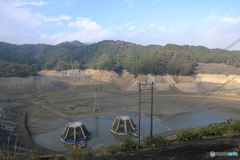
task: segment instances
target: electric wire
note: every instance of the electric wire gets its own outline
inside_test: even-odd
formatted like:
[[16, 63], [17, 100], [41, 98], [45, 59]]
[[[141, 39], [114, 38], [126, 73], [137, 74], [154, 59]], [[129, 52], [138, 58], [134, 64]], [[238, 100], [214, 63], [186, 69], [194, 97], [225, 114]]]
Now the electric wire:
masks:
[[[238, 77], [239, 75], [239, 74], [233, 78], [220, 87], [215, 90], [204, 97], [187, 108], [175, 115], [171, 117], [165, 121], [163, 122], [166, 122], [174, 118], [180, 114], [195, 106], [195, 105], [199, 103], [208, 97], [213, 93], [221, 88], [231, 81]], [[218, 54], [211, 58], [211, 62], [212, 61], [218, 57], [220, 55], [225, 52], [230, 48], [236, 44], [240, 41], [240, 38], [238, 39], [226, 47]], [[171, 85], [169, 85], [169, 87], [164, 90], [157, 93], [158, 94], [153, 95], [153, 97], [155, 97], [172, 88], [176, 86], [174, 85], [176, 84], [181, 81], [184, 78], [180, 78], [179, 80], [175, 82], [175, 84]], [[124, 106], [125, 108], [135, 105], [136, 105], [140, 102], [133, 102], [135, 103], [129, 104]], [[153, 105], [155, 106], [159, 106], [159, 108], [155, 111], [154, 115], [155, 114], [163, 107], [161, 105], [155, 104]], [[148, 99], [141, 102], [148, 102], [151, 98]], [[149, 130], [150, 127], [142, 131], [143, 134], [145, 131], [145, 130]], [[98, 77], [97, 82], [98, 85], [99, 83], [99, 78], [101, 77]], [[156, 127], [162, 124], [158, 124], [158, 125], [153, 126]], [[106, 119], [104, 118], [98, 118], [101, 119]], [[98, 108], [99, 106], [99, 101], [98, 103]], [[206, 64], [202, 65], [203, 66]]]
[[[164, 122], [164, 123], [171, 120], [176, 117], [182, 113], [183, 113], [196, 105], [211, 95], [215, 92], [220, 89], [233, 80], [239, 76], [239, 74], [237, 75], [225, 83], [221, 86], [211, 92], [210, 93], [199, 100], [192, 105], [188, 107], [180, 112], [174, 115], [168, 119], [162, 122]], [[153, 127], [155, 127], [159, 126], [162, 124], [158, 124]], [[151, 129], [150, 128], [150, 127], [146, 129], [147, 130]], [[146, 130], [141, 131], [143, 132]]]
[[[169, 120], [163, 121], [166, 122], [174, 118], [178, 115], [193, 107], [197, 104], [202, 101], [208, 97], [214, 92], [218, 90], [231, 81], [238, 77], [240, 75], [237, 75], [237, 76], [233, 78], [227, 82], [223, 85], [212, 92], [195, 103], [182, 111], [168, 119]], [[218, 54], [211, 58], [211, 62], [212, 61], [218, 57], [220, 55], [225, 52], [230, 48], [236, 44], [240, 41], [240, 38], [238, 39], [226, 47]], [[180, 81], [184, 78], [181, 79], [181, 77], [179, 80], [175, 82], [175, 84], [171, 85], [169, 85], [169, 87], [162, 91], [161, 91], [153, 96], [154, 97], [155, 97], [168, 90], [176, 86], [174, 85], [176, 84]], [[124, 106], [125, 108], [135, 105], [136, 105], [140, 102], [135, 102], [131, 104], [129, 104]], [[160, 110], [162, 106], [158, 105], [157, 106], [159, 106], [159, 107], [155, 112], [155, 114]], [[151, 98], [148, 99], [141, 102], [148, 102]], [[153, 126], [155, 127], [161, 125], [160, 123], [159, 125]], [[99, 78], [98, 77], [97, 83], [99, 82]], [[150, 127], [146, 129], [146, 130], [150, 128]], [[154, 104], [155, 106], [156, 106], [156, 104]], [[141, 131], [144, 132], [144, 131], [145, 130]], [[202, 65], [203, 66], [206, 64]]]
[[[231, 81], [238, 77], [239, 75], [238, 73], [238, 75], [234, 77], [215, 90], [211, 92], [206, 96], [201, 99], [189, 107], [185, 109], [177, 114], [168, 119], [169, 120], [163, 121], [166, 122], [174, 118], [180, 114], [193, 107], [197, 104], [205, 99], [211, 95], [213, 94], [211, 93], [213, 93], [220, 89]], [[236, 44], [240, 41], [240, 38], [238, 39], [229, 45], [223, 50], [218, 54], [212, 58], [212, 61], [227, 50]], [[162, 124], [158, 124], [158, 125], [153, 126], [156, 127]], [[150, 127], [142, 131], [143, 132], [148, 129], [150, 128]], [[170, 89], [174, 86], [170, 86], [169, 89]], [[155, 95], [154, 96], [160, 95], [159, 94], [159, 93]], [[177, 83], [176, 81], [175, 85]]]

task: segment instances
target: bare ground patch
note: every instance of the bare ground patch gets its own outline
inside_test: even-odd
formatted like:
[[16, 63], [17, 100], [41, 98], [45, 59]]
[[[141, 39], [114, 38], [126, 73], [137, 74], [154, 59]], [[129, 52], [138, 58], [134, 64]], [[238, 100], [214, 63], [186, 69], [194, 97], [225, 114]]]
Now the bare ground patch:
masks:
[[198, 66], [196, 71], [199, 73], [217, 74], [239, 74], [240, 72], [240, 68], [238, 68], [228, 65], [224, 63], [207, 63], [197, 62]]

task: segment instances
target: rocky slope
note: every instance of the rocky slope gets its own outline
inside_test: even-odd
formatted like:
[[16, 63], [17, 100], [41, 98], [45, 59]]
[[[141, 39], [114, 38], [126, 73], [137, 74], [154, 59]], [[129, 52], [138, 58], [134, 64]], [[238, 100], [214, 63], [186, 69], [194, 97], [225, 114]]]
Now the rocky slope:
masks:
[[[45, 75], [56, 77], [63, 79], [72, 84], [79, 85], [84, 84], [85, 81], [92, 82], [96, 82], [101, 81], [114, 83], [122, 89], [129, 91], [137, 91], [137, 82], [142, 81], [146, 82], [151, 81], [155, 82], [155, 86], [156, 90], [160, 91], [164, 91], [168, 90], [172, 88], [176, 88], [183, 92], [196, 92], [209, 91], [213, 91], [220, 88], [222, 90], [229, 90], [229, 93], [233, 94], [237, 94], [240, 90], [240, 76], [236, 75], [220, 74], [201, 74], [186, 76], [164, 75], [163, 76], [159, 75], [150, 75], [152, 74], [144, 75], [139, 75], [136, 77], [124, 70], [122, 74], [118, 74], [112, 71], [98, 70], [87, 69], [85, 70], [79, 70], [57, 71], [42, 71], [38, 73]], [[234, 92], [230, 91], [234, 89]]]

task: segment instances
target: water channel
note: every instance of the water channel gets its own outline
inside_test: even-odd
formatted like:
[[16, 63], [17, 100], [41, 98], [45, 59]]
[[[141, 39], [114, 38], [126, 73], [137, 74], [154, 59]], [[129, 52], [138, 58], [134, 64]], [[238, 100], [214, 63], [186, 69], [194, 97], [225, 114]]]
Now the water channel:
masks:
[[[88, 142], [88, 146], [93, 148], [99, 145], [103, 145], [107, 146], [117, 144], [122, 141], [125, 136], [119, 136], [114, 134], [110, 132], [110, 127], [117, 116], [122, 115], [128, 116], [132, 118], [133, 122], [138, 126], [138, 114], [114, 114], [112, 115], [85, 116], [79, 117], [75, 117], [74, 120], [83, 122], [88, 130], [91, 134], [92, 138]], [[211, 123], [223, 121], [230, 117], [240, 118], [240, 110], [230, 108], [220, 107], [215, 108], [200, 112], [191, 112], [180, 114], [174, 117], [166, 118], [161, 118], [162, 121], [166, 123], [168, 127], [172, 129], [187, 126], [202, 126], [207, 125]], [[66, 151], [71, 149], [75, 146], [63, 143], [60, 139], [60, 136], [64, 129], [65, 125], [58, 129], [51, 132], [46, 133], [35, 136], [32, 137], [33, 142], [38, 145], [45, 148], [57, 151]], [[150, 132], [150, 117], [145, 116], [141, 116], [141, 136], [148, 136]], [[168, 130], [157, 120], [153, 118], [153, 133], [160, 133]]]

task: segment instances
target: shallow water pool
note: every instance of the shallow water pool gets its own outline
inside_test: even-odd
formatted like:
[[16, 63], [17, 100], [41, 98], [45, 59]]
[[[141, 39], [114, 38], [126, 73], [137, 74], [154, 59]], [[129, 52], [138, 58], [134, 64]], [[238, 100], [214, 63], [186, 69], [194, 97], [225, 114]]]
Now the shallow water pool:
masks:
[[[138, 114], [116, 114], [112, 115], [107, 115], [89, 116], [75, 117], [73, 120], [83, 122], [90, 133], [92, 138], [88, 142], [88, 146], [93, 148], [101, 145], [105, 145], [107, 146], [117, 144], [123, 140], [125, 136], [121, 136], [111, 133], [110, 127], [114, 121], [117, 116], [123, 115], [131, 117], [134, 123], [138, 126]], [[227, 108], [223, 107], [219, 107], [211, 109], [201, 112], [192, 112], [180, 114], [174, 117], [166, 118], [160, 118], [166, 125], [172, 129], [187, 126], [202, 126], [207, 125], [214, 122], [226, 121], [227, 118], [232, 117], [240, 118], [240, 111], [236, 109]], [[57, 151], [66, 151], [76, 147], [76, 146], [63, 143], [60, 139], [60, 136], [64, 129], [65, 125], [58, 129], [51, 132], [46, 133], [35, 136], [32, 137], [33, 142], [38, 145], [45, 148]], [[145, 116], [141, 116], [141, 136], [148, 136], [150, 132], [150, 117]], [[157, 120], [153, 118], [153, 133], [160, 133], [168, 130]]]

